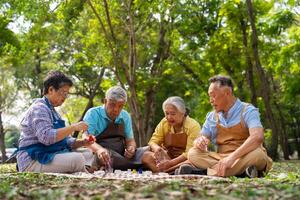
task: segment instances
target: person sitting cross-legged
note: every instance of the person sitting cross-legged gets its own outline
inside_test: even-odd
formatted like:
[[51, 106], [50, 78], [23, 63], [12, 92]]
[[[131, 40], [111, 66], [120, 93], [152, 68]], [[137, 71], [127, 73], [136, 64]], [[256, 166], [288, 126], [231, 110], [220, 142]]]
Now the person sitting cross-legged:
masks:
[[[262, 176], [270, 170], [272, 165], [272, 160], [268, 156], [262, 145], [264, 137], [264, 131], [260, 119], [258, 109], [247, 103], [242, 102], [233, 95], [233, 84], [230, 77], [218, 75], [209, 79], [210, 86], [208, 92], [210, 102], [215, 110], [207, 114], [205, 122], [201, 131], [201, 136], [194, 141], [194, 146], [188, 153], [188, 159], [191, 163], [190, 167], [186, 165], [179, 169], [180, 174], [194, 173], [198, 169], [207, 169], [207, 175], [220, 176], [224, 177], [231, 176], [240, 176], [244, 174], [250, 177], [255, 177]], [[211, 142], [217, 145], [217, 152], [208, 151], [206, 146]]]
[[63, 173], [86, 172], [91, 172], [90, 169], [96, 162], [96, 158], [90, 150], [85, 148], [79, 151], [77, 148], [91, 145], [93, 142], [86, 139], [82, 140], [71, 137], [71, 134], [75, 131], [87, 131], [88, 125], [84, 122], [80, 122], [67, 126], [61, 116], [56, 112], [55, 107], [62, 105], [66, 99], [70, 89], [73, 84], [71, 80], [60, 71], [51, 71], [48, 74], [43, 83], [43, 90], [44, 96], [35, 100], [26, 112], [21, 122], [21, 133], [19, 141], [19, 146], [17, 154], [17, 160], [18, 170], [21, 172], [42, 172]]
[[137, 148], [133, 133], [131, 117], [128, 112], [123, 109], [123, 108], [127, 101], [127, 95], [125, 90], [119, 86], [113, 86], [106, 91], [104, 102], [104, 105], [95, 107], [88, 110], [83, 119], [89, 126], [87, 131], [83, 134], [85, 138], [90, 134], [94, 135], [97, 141], [89, 147], [93, 152], [95, 152], [98, 158], [98, 167], [108, 167], [109, 164], [114, 169], [126, 170], [129, 169], [137, 169], [142, 167], [141, 160], [141, 156], [147, 147], [143, 148], [144, 147]]
[[164, 172], [173, 173], [175, 169], [179, 167], [183, 163], [187, 160], [187, 153], [189, 149], [193, 146], [193, 141], [197, 138], [200, 131], [200, 127], [199, 123], [195, 120], [189, 117], [186, 109], [185, 104], [182, 98], [177, 96], [173, 96], [164, 101], [162, 108], [165, 114], [165, 116], [160, 122], [157, 126], [149, 142], [150, 150], [145, 152], [142, 158], [142, 163], [154, 172]]

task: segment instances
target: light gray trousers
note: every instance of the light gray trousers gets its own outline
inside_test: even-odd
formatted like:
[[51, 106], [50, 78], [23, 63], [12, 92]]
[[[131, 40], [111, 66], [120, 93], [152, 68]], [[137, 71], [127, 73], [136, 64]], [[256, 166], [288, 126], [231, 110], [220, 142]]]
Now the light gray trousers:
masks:
[[83, 148], [72, 152], [57, 154], [55, 155], [53, 160], [48, 164], [41, 164], [37, 161], [32, 161], [30, 165], [24, 170], [27, 172], [42, 172], [61, 173], [66, 173], [83, 172], [87, 172], [86, 167], [87, 166], [92, 166], [97, 163], [96, 162], [96, 155], [93, 154], [89, 149]]

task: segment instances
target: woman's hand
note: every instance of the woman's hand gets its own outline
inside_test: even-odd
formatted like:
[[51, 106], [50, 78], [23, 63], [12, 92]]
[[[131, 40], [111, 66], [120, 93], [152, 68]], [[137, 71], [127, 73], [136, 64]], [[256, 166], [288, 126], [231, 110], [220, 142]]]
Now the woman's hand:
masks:
[[159, 146], [157, 147], [153, 150], [155, 158], [156, 157], [158, 156], [165, 151], [162, 147]]
[[88, 124], [82, 121], [80, 121], [80, 122], [72, 124], [71, 126], [72, 126], [74, 131], [87, 131], [88, 127]]
[[159, 171], [161, 172], [165, 171], [171, 167], [172, 167], [171, 164], [171, 160], [165, 160], [161, 162], [156, 165]]
[[155, 149], [154, 156], [157, 163], [161, 163], [165, 161], [170, 159], [166, 150], [165, 150], [161, 147], [159, 147]]
[[92, 145], [96, 140], [95, 136], [91, 135], [87, 135], [84, 139], [83, 142], [83, 146], [87, 147], [88, 146]]
[[77, 140], [73, 143], [72, 148], [72, 149], [76, 149], [85, 146], [83, 147], [87, 147], [93, 144], [95, 140], [90, 141], [90, 139], [89, 141], [87, 136], [86, 138], [82, 139], [75, 139]]

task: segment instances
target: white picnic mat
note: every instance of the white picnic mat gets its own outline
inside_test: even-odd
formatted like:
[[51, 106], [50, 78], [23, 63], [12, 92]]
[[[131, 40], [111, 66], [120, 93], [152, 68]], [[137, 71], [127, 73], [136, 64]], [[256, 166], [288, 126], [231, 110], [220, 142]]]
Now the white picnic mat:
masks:
[[205, 180], [212, 180], [229, 181], [229, 179], [227, 178], [218, 177], [202, 175], [170, 175], [167, 173], [155, 173], [155, 174], [150, 171], [145, 171], [141, 173], [129, 171], [124, 171], [116, 170], [112, 173], [111, 171], [110, 173], [100, 170], [93, 173], [91, 173], [79, 172], [71, 174], [48, 173], [44, 173], [46, 174], [58, 176], [65, 176], [75, 178], [85, 178], [83, 179], [99, 178], [109, 180], [134, 180], [138, 181], [157, 180], [167, 180], [186, 179], [190, 180], [194, 179]]

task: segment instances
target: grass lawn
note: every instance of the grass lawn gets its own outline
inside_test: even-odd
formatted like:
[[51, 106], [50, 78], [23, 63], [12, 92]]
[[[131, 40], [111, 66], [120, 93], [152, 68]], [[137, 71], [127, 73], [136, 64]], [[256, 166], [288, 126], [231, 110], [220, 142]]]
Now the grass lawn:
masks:
[[104, 180], [97, 178], [86, 179], [63, 177], [31, 173], [16, 173], [14, 165], [10, 164], [0, 165], [0, 199], [89, 199], [107, 199], [111, 200], [116, 199], [295, 199], [300, 200], [300, 161], [290, 161], [286, 162], [278, 162], [274, 163], [272, 171], [264, 178], [258, 178], [252, 179], [231, 177], [224, 180], [213, 180], [209, 181], [197, 180], [147, 181], [131, 181], [109, 180]]

